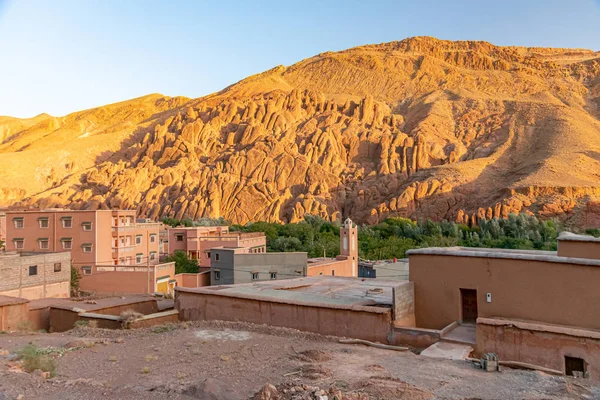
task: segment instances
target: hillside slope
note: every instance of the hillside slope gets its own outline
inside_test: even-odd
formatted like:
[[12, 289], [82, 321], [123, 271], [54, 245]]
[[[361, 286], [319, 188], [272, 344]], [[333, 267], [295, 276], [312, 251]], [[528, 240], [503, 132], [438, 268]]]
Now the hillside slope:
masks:
[[[392, 215], [476, 222], [477, 218], [504, 216], [511, 212], [528, 212], [547, 217], [558, 216], [586, 226], [600, 223], [600, 54], [589, 50], [499, 47], [483, 42], [454, 42], [421, 37], [321, 54], [286, 68], [281, 66], [238, 82], [215, 94], [194, 100], [157, 98], [132, 100], [133, 106], [109, 106], [88, 111], [85, 120], [102, 126], [91, 131], [73, 114], [64, 118], [71, 128], [57, 127], [51, 117], [6, 138], [0, 146], [0, 162], [29, 163], [34, 154], [47, 151], [52, 138], [60, 138], [45, 165], [53, 167], [52, 179], [33, 182], [18, 194], [6, 190], [18, 187], [19, 171], [13, 171], [8, 183], [0, 182], [0, 201], [13, 204], [21, 196], [27, 197], [19, 205], [91, 207], [133, 207], [153, 219], [160, 216], [223, 217], [237, 223], [259, 220], [296, 221], [308, 212], [328, 218], [350, 217], [370, 224]], [[85, 151], [85, 160], [78, 169], [66, 169], [60, 164], [75, 157], [74, 141], [95, 140]]]

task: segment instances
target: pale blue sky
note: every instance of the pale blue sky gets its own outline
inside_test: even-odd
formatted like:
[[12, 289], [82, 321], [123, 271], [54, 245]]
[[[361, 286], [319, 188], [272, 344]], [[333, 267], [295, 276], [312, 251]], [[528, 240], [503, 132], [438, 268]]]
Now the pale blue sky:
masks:
[[157, 92], [172, 96], [198, 97], [216, 91], [249, 75], [263, 71], [280, 64], [288, 65], [321, 52], [424, 35], [453, 40], [485, 40], [498, 45], [578, 47], [600, 50], [600, 0], [483, 0], [301, 1], [221, 1], [87, 0], [0, 0], [0, 115], [28, 117], [44, 112], [59, 116], [83, 109]]

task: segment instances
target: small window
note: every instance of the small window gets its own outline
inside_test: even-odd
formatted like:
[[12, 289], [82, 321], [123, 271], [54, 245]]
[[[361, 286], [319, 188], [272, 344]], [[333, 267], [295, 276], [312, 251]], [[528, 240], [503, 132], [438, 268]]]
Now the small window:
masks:
[[15, 228], [17, 229], [21, 229], [24, 228], [24, 222], [23, 218], [17, 218], [13, 220]]
[[91, 253], [93, 249], [92, 250], [92, 245], [90, 244], [84, 244], [82, 247], [83, 252], [86, 253]]
[[39, 227], [43, 229], [48, 228], [49, 228], [49, 220], [46, 218], [41, 218], [37, 221], [39, 222]]
[[60, 263], [54, 263], [54, 272], [61, 272], [62, 268], [62, 264]]
[[258, 280], [259, 278], [259, 273], [257, 272], [253, 272], [252, 275], [252, 280]]
[[62, 224], [63, 228], [72, 228], [72, 219], [68, 218], [64, 218], [63, 220], [62, 218]]
[[37, 275], [37, 269], [38, 269], [37, 265], [33, 265], [35, 266], [29, 266], [29, 276], [33, 276]]
[[92, 273], [92, 267], [90, 266], [83, 266], [82, 269], [82, 274], [85, 275], [91, 275]]
[[183, 235], [176, 235], [176, 241], [178, 242], [182, 242], [183, 240]]
[[18, 249], [23, 249], [24, 247], [24, 240], [20, 239], [22, 240], [14, 240], [15, 248]]
[[143, 254], [137, 254], [136, 257], [136, 262], [137, 264], [141, 264], [143, 261]]
[[271, 272], [270, 274], [270, 278], [273, 279], [277, 279], [277, 273], [275, 272]]
[[156, 236], [157, 235], [153, 234], [151, 235], [150, 236], [150, 243], [155, 243], [156, 241]]
[[136, 245], [141, 245], [142, 243], [142, 235], [136, 235]]
[[217, 253], [215, 255], [215, 260], [218, 261], [220, 260], [220, 255], [221, 254]]
[[151, 252], [150, 255], [150, 261], [155, 261], [156, 259], [156, 257], [157, 253], [155, 252]]
[[583, 359], [574, 357], [565, 356], [565, 371], [566, 375], [571, 376], [581, 377], [581, 378], [585, 377], [585, 362]]
[[84, 222], [82, 225], [83, 230], [86, 231], [92, 231], [92, 223], [90, 222]]
[[216, 280], [220, 280], [220, 271], [214, 271], [214, 279]]
[[62, 241], [63, 249], [72, 249], [72, 241], [70, 240], [64, 240]]
[[46, 239], [42, 240], [39, 240], [39, 248], [43, 250], [49, 248], [49, 241]]

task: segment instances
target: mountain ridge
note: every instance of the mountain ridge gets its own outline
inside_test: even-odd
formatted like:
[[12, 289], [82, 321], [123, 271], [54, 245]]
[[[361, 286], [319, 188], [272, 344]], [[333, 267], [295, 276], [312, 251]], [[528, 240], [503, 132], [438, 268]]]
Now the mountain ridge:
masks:
[[[64, 155], [60, 162], [77, 158], [76, 169], [55, 169], [50, 180], [40, 179], [40, 172], [13, 171], [12, 185], [0, 183], [0, 203], [21, 207], [67, 205], [78, 208], [134, 207], [147, 217], [224, 217], [238, 224], [256, 220], [297, 221], [307, 212], [333, 219], [349, 216], [361, 222], [375, 223], [390, 215], [446, 219], [475, 224], [479, 218], [504, 217], [510, 212], [528, 212], [544, 217], [558, 217], [585, 226], [599, 223], [600, 155], [600, 53], [591, 50], [501, 46], [479, 41], [445, 41], [428, 37], [417, 37], [394, 42], [356, 47], [338, 52], [325, 52], [287, 67], [279, 66], [246, 78], [212, 94], [196, 99], [159, 97], [149, 102], [136, 100], [124, 109], [110, 105], [74, 119], [71, 128], [49, 129], [0, 143], [0, 158], [14, 162], [30, 157], [19, 153], [44, 148], [55, 139]], [[78, 140], [88, 140], [87, 158], [76, 157]], [[28, 174], [35, 177], [24, 191], [13, 184]], [[102, 126], [83, 139], [91, 121]], [[48, 162], [55, 160], [57, 151], [48, 153]]]

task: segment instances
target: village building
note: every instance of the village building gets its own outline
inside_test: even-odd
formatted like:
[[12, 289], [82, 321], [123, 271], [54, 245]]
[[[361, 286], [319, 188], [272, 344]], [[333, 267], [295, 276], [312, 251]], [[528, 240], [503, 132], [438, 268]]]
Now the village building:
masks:
[[211, 248], [208, 252], [210, 255], [211, 285], [224, 285], [282, 279], [290, 279], [296, 277], [317, 276], [324, 275], [335, 276], [356, 277], [358, 273], [358, 235], [356, 227], [349, 218], [340, 229], [340, 255], [332, 259], [321, 258], [317, 259], [307, 259], [307, 252], [249, 252], [247, 247], [232, 247], [228, 246]]
[[6, 212], [7, 234], [7, 250], [22, 253], [50, 254], [58, 251], [70, 252], [73, 268], [79, 271], [80, 277], [79, 285], [81, 291], [99, 294], [133, 294], [172, 293], [176, 285], [194, 287], [200, 284], [205, 284], [208, 278], [200, 277], [195, 274], [176, 274], [174, 262], [160, 263], [160, 241], [159, 234], [162, 224], [146, 220], [136, 220], [136, 212], [132, 210], [97, 210], [93, 211], [81, 210], [50, 209], [45, 210], [11, 211]]
[[255, 282], [267, 280], [287, 279], [306, 276], [307, 262], [307, 252], [286, 252], [248, 253], [246, 248], [234, 248], [224, 247], [211, 249], [211, 263], [210, 261], [211, 281], [211, 285], [225, 285]]
[[159, 262], [159, 223], [136, 223], [136, 212], [132, 210], [83, 210], [49, 209], [48, 210], [10, 211], [6, 212], [7, 232], [6, 249], [10, 251], [29, 252], [47, 252], [70, 251], [74, 267], [81, 271], [82, 276], [92, 274], [92, 267], [100, 265], [151, 265]]
[[229, 227], [225, 226], [199, 226], [197, 227], [185, 227], [169, 228], [168, 239], [169, 254], [173, 254], [176, 251], [184, 251], [189, 258], [193, 260], [197, 260], [199, 266], [204, 267], [210, 267], [211, 259], [211, 249], [221, 247], [238, 248], [247, 253], [266, 253], [266, 238], [264, 233], [257, 232], [253, 233], [229, 232]]
[[569, 375], [600, 377], [600, 290], [600, 238], [562, 233], [558, 239], [558, 252], [540, 251], [472, 248], [422, 248], [408, 251], [410, 270], [410, 280], [414, 285], [414, 303], [416, 327], [430, 330], [422, 335], [430, 335], [434, 331], [441, 332], [440, 338], [451, 336], [453, 331], [462, 332], [463, 341], [474, 343], [476, 354], [495, 353], [503, 360], [524, 362], [564, 372]]
[[[0, 211], [0, 242], [5, 242], [6, 240], [6, 215], [4, 211]], [[2, 250], [2, 246], [0, 243], [0, 250]]]
[[0, 252], [0, 296], [9, 296], [31, 300], [46, 298], [70, 298], [71, 260], [70, 252], [41, 253], [9, 252]]
[[330, 276], [315, 276], [310, 277], [282, 280], [272, 280], [246, 284], [226, 285], [202, 288], [176, 288], [175, 304], [182, 320], [212, 320], [239, 321], [285, 327], [327, 335], [343, 336], [386, 343], [392, 332], [394, 324], [404, 325], [414, 323], [414, 315], [412, 307], [412, 283], [408, 282], [366, 279]]

